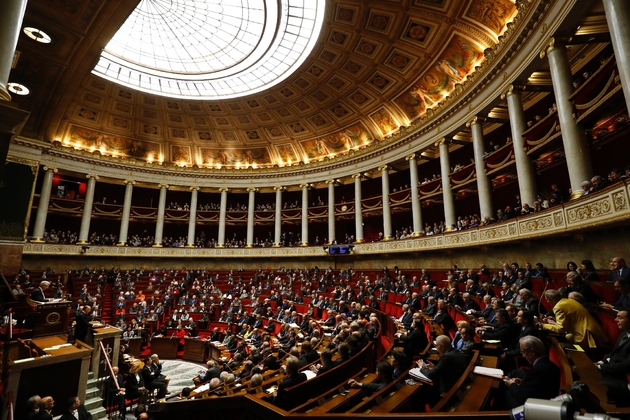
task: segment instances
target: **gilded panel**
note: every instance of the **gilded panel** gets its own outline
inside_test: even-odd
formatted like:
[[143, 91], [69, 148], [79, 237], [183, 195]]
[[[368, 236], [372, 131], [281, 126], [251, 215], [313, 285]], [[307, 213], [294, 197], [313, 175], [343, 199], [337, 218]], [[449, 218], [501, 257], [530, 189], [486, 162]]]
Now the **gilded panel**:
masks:
[[567, 209], [567, 218], [569, 224], [582, 222], [587, 220], [601, 217], [612, 212], [613, 207], [610, 197], [606, 196], [596, 201], [577, 206], [573, 208]]

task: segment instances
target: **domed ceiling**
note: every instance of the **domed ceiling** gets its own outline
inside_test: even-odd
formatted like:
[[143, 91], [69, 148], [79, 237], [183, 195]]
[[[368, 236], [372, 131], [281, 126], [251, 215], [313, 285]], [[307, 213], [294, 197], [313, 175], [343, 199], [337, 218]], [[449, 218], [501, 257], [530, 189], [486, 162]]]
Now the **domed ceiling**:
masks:
[[[326, 1], [324, 20], [320, 35], [310, 55], [298, 69], [279, 84], [260, 92], [236, 98], [205, 100], [171, 98], [140, 91], [109, 81], [91, 73], [102, 50], [133, 11], [95, 11], [89, 17], [94, 27], [101, 17], [103, 22], [93, 43], [80, 42], [91, 65], [82, 64], [58, 93], [59, 103], [37, 122], [45, 126], [30, 126], [32, 131], [45, 133], [43, 141], [57, 141], [66, 146], [140, 160], [204, 167], [254, 167], [285, 166], [300, 162], [308, 163], [343, 154], [377, 143], [420, 118], [444, 99], [466, 79], [484, 59], [484, 50], [493, 47], [517, 12], [512, 0], [445, 0], [361, 1]], [[85, 8], [85, 2], [56, 0], [51, 3], [72, 3]], [[33, 19], [44, 31], [46, 23]], [[20, 39], [20, 45], [30, 42]]]

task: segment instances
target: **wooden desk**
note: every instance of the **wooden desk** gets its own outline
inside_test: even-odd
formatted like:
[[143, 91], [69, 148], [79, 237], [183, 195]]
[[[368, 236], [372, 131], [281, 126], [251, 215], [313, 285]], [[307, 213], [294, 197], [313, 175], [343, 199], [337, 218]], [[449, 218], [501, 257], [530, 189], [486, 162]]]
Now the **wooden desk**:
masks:
[[129, 348], [129, 354], [130, 354], [138, 358], [140, 357], [142, 341], [142, 338], [138, 337], [139, 338], [123, 339], [122, 341], [127, 344], [128, 344]]
[[188, 360], [200, 362], [204, 362], [208, 357], [208, 341], [201, 339], [187, 338], [185, 339], [184, 354], [183, 359]]
[[582, 381], [589, 386], [591, 392], [599, 398], [601, 407], [608, 413], [622, 412], [630, 412], [630, 408], [618, 408], [615, 406], [607, 403], [607, 387], [601, 383], [602, 378], [601, 374], [594, 364], [585, 353], [576, 351], [569, 351], [567, 354], [567, 358], [571, 361], [574, 368], [574, 379]]
[[169, 359], [176, 359], [179, 341], [178, 337], [153, 337], [151, 340], [151, 352], [158, 354], [160, 358]]
[[[115, 327], [107, 326], [108, 327], [92, 328], [88, 334], [89, 339], [93, 342], [92, 371], [94, 374], [94, 378], [102, 378], [110, 375], [104, 355], [102, 353], [100, 343], [102, 343], [112, 366], [118, 366], [118, 362], [120, 345], [121, 330]], [[135, 354], [139, 357], [139, 352]]]
[[208, 357], [211, 359], [215, 360], [215, 361], [220, 359], [221, 357], [222, 350], [225, 349], [225, 346], [221, 344], [218, 345], [210, 341], [207, 342], [209, 352]]
[[[462, 400], [456, 408], [456, 411], [468, 412], [469, 411], [479, 411], [484, 408], [487, 403], [490, 392], [493, 389], [497, 389], [501, 383], [501, 379], [489, 377], [489, 376], [476, 375], [476, 377], [472, 385]], [[498, 365], [498, 358], [493, 356], [482, 356], [483, 359], [481, 365], [482, 367], [496, 368]]]

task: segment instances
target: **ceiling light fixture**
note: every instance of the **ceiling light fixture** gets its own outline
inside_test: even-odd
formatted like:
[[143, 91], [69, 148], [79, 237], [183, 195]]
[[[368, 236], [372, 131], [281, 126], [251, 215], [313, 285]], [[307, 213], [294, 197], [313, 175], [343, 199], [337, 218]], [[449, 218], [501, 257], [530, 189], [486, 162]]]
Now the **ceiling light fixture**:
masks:
[[19, 83], [16, 83], [12, 82], [7, 84], [7, 88], [9, 91], [14, 93], [18, 95], [25, 96], [30, 94], [30, 89], [29, 89], [25, 86]]
[[41, 30], [37, 28], [31, 27], [26, 27], [22, 30], [28, 37], [34, 40], [39, 43], [48, 44], [52, 42], [52, 38], [48, 34]]

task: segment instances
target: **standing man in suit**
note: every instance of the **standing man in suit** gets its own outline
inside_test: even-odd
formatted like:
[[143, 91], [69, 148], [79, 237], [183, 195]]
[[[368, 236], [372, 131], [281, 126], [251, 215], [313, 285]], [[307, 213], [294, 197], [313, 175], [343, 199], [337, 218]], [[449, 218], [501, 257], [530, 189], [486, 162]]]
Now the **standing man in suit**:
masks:
[[556, 290], [547, 290], [544, 295], [547, 301], [553, 309], [555, 320], [548, 318], [543, 319], [543, 329], [553, 331], [559, 333], [565, 333], [570, 341], [578, 344], [582, 343], [591, 348], [595, 348], [599, 344], [603, 344], [610, 341], [601, 327], [597, 322], [580, 303], [572, 299], [566, 299], [562, 298], [560, 292]]
[[76, 319], [75, 334], [76, 338], [84, 342], [89, 329], [91, 307], [87, 305], [77, 312]]
[[289, 405], [286, 396], [286, 389], [306, 381], [307, 379], [306, 374], [298, 372], [299, 366], [299, 358], [292, 356], [288, 356], [286, 364], [286, 377], [280, 384], [277, 390], [274, 394], [273, 404], [281, 408], [287, 409]]
[[[554, 363], [549, 360], [545, 346], [540, 339], [532, 336], [527, 336], [520, 339], [519, 345], [522, 354], [530, 364], [531, 368], [527, 371], [517, 370], [520, 374], [521, 378], [516, 377], [517, 371], [512, 372], [510, 378], [506, 377], [503, 381], [507, 388], [504, 394], [504, 402], [506, 406], [500, 408], [507, 409], [511, 409], [523, 405], [528, 398], [538, 398], [547, 400], [558, 396], [560, 384], [560, 369]], [[495, 399], [500, 402], [501, 399]]]
[[[433, 381], [433, 386], [429, 387], [425, 402], [427, 402], [432, 406], [439, 401], [440, 394], [448, 392], [466, 370], [468, 363], [462, 353], [452, 348], [451, 339], [445, 335], [441, 335], [436, 338], [436, 348], [440, 356], [436, 365], [429, 361], [418, 361], [418, 364], [423, 374]], [[419, 408], [423, 411], [424, 406]]]
[[630, 312], [630, 308], [625, 308], [617, 311], [616, 322], [621, 332], [616, 344], [606, 358], [596, 363], [603, 377], [602, 383], [608, 387], [607, 395], [610, 402], [617, 404], [622, 403], [627, 403], [630, 399], [630, 393], [628, 386], [627, 374], [630, 373], [630, 320], [628, 316]]
[[81, 400], [77, 396], [70, 398], [67, 404], [67, 410], [62, 415], [59, 420], [92, 420], [92, 415], [88, 412], [83, 404], [81, 404]]
[[630, 279], [630, 268], [627, 267], [624, 258], [614, 257], [611, 261], [611, 273], [609, 274], [608, 281], [612, 283], [620, 277], [627, 278], [625, 279]]
[[47, 302], [49, 300], [45, 297], [44, 293], [46, 289], [47, 290], [50, 285], [49, 281], [44, 280], [40, 282], [40, 285], [32, 290], [30, 297], [31, 300], [41, 303]]

